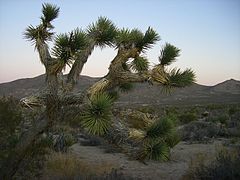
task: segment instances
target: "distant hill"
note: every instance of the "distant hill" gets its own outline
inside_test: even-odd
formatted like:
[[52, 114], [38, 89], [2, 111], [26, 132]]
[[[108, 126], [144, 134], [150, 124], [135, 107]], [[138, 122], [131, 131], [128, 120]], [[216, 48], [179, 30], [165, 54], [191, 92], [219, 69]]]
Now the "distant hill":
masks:
[[[139, 104], [143, 105], [152, 104], [160, 105], [175, 104], [188, 104], [223, 103], [240, 103], [240, 81], [235, 80], [231, 79], [218, 84], [214, 86], [205, 86], [197, 84], [196, 83], [191, 86], [183, 88], [176, 88], [172, 91], [171, 95], [163, 94], [163, 86], [150, 85], [146, 82], [147, 83], [135, 83], [133, 90], [127, 93], [120, 93], [120, 97], [116, 104], [121, 105], [127, 106], [133, 104]], [[6, 83], [0, 84], [0, 96], [6, 95], [7, 96], [11, 95], [20, 98], [28, 96], [37, 92], [42, 89], [45, 85], [45, 75], [41, 75], [36, 77], [32, 78], [21, 79]], [[91, 86], [95, 82], [101, 78], [94, 78], [87, 76], [80, 76], [79, 82], [76, 86], [75, 91], [81, 91]]]
[[236, 94], [240, 94], [240, 81], [234, 80], [235, 79], [232, 79], [225, 81], [216, 85], [211, 88], [212, 91], [215, 92], [222, 92], [227, 93], [225, 92]]

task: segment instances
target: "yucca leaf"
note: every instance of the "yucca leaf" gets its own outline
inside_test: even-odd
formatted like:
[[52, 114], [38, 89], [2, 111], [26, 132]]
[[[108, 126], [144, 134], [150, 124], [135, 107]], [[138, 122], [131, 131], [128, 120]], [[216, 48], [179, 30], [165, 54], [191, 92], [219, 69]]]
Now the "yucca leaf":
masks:
[[97, 94], [93, 96], [92, 95], [91, 101], [86, 110], [83, 114], [82, 117], [82, 121], [81, 123], [82, 125], [89, 133], [97, 135], [102, 135], [106, 133], [111, 125], [111, 108], [113, 100], [112, 100], [110, 96], [105, 93], [101, 93], [103, 94]]
[[169, 160], [169, 154], [170, 156], [169, 147], [168, 148], [167, 144], [160, 140], [150, 140], [144, 144], [142, 149], [139, 155], [140, 159], [148, 159], [160, 161], [165, 161]]
[[115, 39], [115, 42], [117, 47], [126, 46], [131, 46], [131, 45], [133, 41], [132, 42], [131, 31], [128, 29], [124, 28], [120, 30], [119, 30]]
[[107, 45], [108, 46], [112, 46], [113, 44], [114, 39], [117, 33], [117, 29], [113, 23], [112, 21], [105, 17], [99, 17], [96, 23], [94, 23], [89, 26], [87, 32], [88, 30], [89, 37], [93, 39], [96, 45], [103, 47]]
[[191, 69], [187, 69], [184, 71], [180, 71], [182, 70], [178, 69], [175, 68], [170, 71], [168, 80], [167, 85], [175, 87], [183, 87], [191, 85], [195, 82], [195, 78], [196, 78], [195, 74]]
[[55, 34], [47, 30], [41, 25], [35, 27], [31, 25], [27, 27], [23, 35], [24, 35], [24, 38], [30, 41], [36, 46], [37, 46], [38, 41], [39, 42], [43, 43], [44, 42], [53, 40], [52, 39], [52, 35]]
[[166, 144], [171, 148], [172, 148], [179, 143], [181, 139], [180, 138], [180, 137], [176, 131], [173, 131], [167, 135], [165, 139]]
[[171, 120], [166, 117], [163, 118], [156, 121], [150, 126], [147, 128], [146, 133], [146, 137], [144, 138], [148, 139], [163, 138], [168, 135], [168, 134], [172, 132], [173, 128], [173, 124]]
[[161, 51], [159, 58], [160, 64], [163, 65], [169, 65], [173, 62], [177, 60], [176, 59], [180, 54], [180, 49], [179, 49], [172, 45], [168, 43], [167, 42]]
[[150, 27], [149, 27], [147, 31], [145, 32], [142, 43], [142, 49], [145, 50], [146, 50], [152, 47], [156, 42], [160, 40], [160, 37], [157, 32]]
[[82, 50], [87, 46], [88, 42], [87, 38], [86, 33], [78, 29], [76, 29], [70, 32], [71, 33], [60, 34], [56, 36], [54, 45], [52, 53], [60, 62], [61, 60], [61, 64], [65, 64], [62, 66], [64, 67], [68, 64], [70, 65], [74, 59], [75, 55], [81, 50]]
[[143, 57], [140, 57], [140, 56], [136, 58], [132, 61], [131, 66], [131, 67], [134, 71], [139, 72], [147, 71], [149, 66], [149, 63], [147, 59]]
[[44, 3], [42, 6], [42, 10], [43, 16], [41, 18], [43, 22], [43, 24], [47, 24], [51, 22], [53, 20], [58, 17], [59, 11], [60, 8], [55, 5], [53, 5], [48, 3]]

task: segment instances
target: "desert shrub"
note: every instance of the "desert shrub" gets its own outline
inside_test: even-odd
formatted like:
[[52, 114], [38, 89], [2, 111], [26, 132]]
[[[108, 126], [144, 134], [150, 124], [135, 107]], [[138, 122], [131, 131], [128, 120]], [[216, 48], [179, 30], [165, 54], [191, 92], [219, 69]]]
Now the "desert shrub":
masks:
[[176, 107], [169, 107], [165, 109], [166, 115], [171, 114], [178, 114], [179, 113], [179, 109]]
[[12, 97], [1, 97], [0, 100], [0, 143], [0, 167], [1, 165], [1, 161], [5, 159], [8, 155], [10, 151], [14, 148], [17, 143], [19, 139], [20, 133], [20, 124], [23, 120], [21, 108], [17, 100]]
[[200, 115], [205, 118], [209, 116], [209, 112], [207, 111], [205, 111]]
[[20, 105], [19, 105], [17, 100], [12, 97], [1, 97], [0, 100], [0, 131], [1, 135], [6, 134], [14, 134], [17, 127], [23, 119], [21, 112], [21, 110]]
[[65, 152], [66, 152], [68, 148], [69, 147], [75, 143], [76, 141], [72, 134], [67, 133], [63, 132], [62, 132], [57, 135], [51, 137], [53, 142], [53, 147], [55, 151], [60, 152], [58, 151]]
[[223, 124], [227, 124], [228, 119], [229, 121], [229, 116], [226, 114], [221, 114], [221, 115], [210, 117], [209, 116], [208, 121], [216, 123], [218, 123], [218, 122]]
[[50, 153], [51, 151], [52, 146], [52, 142], [50, 138], [48, 136], [44, 135], [43, 135], [34, 142], [31, 147], [28, 151], [25, 157], [20, 164], [18, 169], [13, 179], [25, 180], [26, 179], [38, 179], [41, 175], [43, 167], [44, 169], [44, 164], [46, 159], [46, 155]]
[[230, 107], [228, 111], [228, 115], [231, 116], [235, 114], [235, 113], [239, 111], [238, 107], [234, 106], [235, 107]]
[[235, 180], [240, 179], [240, 151], [236, 151], [232, 152], [232, 151], [221, 150], [218, 154], [216, 160], [214, 161], [209, 165], [200, 164], [200, 166], [194, 169], [192, 173], [191, 171], [191, 175], [192, 179], [210, 179], [208, 180], [230, 179]]
[[210, 104], [206, 106], [206, 110], [211, 110], [209, 111], [220, 109], [224, 109], [225, 107], [225, 105], [221, 104]]
[[220, 127], [219, 127], [214, 123], [210, 122], [194, 121], [187, 124], [180, 130], [179, 129], [182, 139], [182, 140], [187, 141], [201, 141], [203, 142], [207, 140], [207, 141], [211, 138], [218, 136], [218, 135], [220, 131]]
[[196, 113], [188, 112], [183, 114], [182, 114], [178, 116], [179, 120], [181, 123], [186, 124], [190, 122], [198, 120], [197, 119], [197, 114]]
[[155, 109], [151, 106], [143, 106], [137, 109], [137, 110], [143, 113], [155, 114], [153, 113], [155, 113]]
[[81, 124], [90, 134], [101, 135], [105, 134], [108, 130], [111, 125], [111, 116], [112, 118], [111, 108], [113, 101], [110, 96], [104, 93], [100, 94], [97, 94], [92, 97], [90, 101], [91, 101], [82, 116]]
[[122, 173], [115, 169], [113, 169], [113, 165], [109, 163], [96, 164], [85, 161], [72, 154], [66, 153], [54, 153], [49, 156], [48, 156], [44, 173], [43, 179], [76, 179], [102, 180], [123, 180], [132, 179], [129, 177], [125, 177]]

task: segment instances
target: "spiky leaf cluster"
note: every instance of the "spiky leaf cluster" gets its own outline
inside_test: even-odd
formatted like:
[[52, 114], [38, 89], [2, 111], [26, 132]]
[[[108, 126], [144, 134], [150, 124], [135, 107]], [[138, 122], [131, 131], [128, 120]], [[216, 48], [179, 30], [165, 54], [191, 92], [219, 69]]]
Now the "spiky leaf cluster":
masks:
[[132, 60], [131, 67], [134, 71], [139, 72], [147, 71], [149, 67], [149, 62], [146, 58], [142, 57], [138, 56], [140, 57], [136, 57], [133, 61]]
[[178, 69], [175, 68], [170, 71], [168, 80], [167, 84], [171, 86], [179, 87], [183, 87], [191, 85], [194, 81], [195, 83], [195, 74], [191, 69], [187, 69], [184, 71], [180, 71], [182, 70]]
[[144, 50], [151, 48], [153, 44], [155, 44], [160, 38], [158, 34], [151, 28], [147, 28], [149, 29], [145, 32], [145, 34], [140, 31], [141, 30], [135, 29], [129, 30], [131, 29], [122, 28], [124, 29], [119, 30], [115, 40], [116, 42], [116, 46], [119, 48], [123, 47], [126, 48], [131, 48], [133, 47], [138, 48], [138, 49], [140, 53], [143, 49]]
[[31, 25], [27, 27], [24, 33], [24, 38], [32, 42], [35, 46], [36, 47], [37, 47], [39, 43], [44, 43], [42, 42], [50, 41], [52, 40], [52, 36], [54, 33], [47, 30], [46, 29], [43, 25], [40, 25], [35, 27]]
[[142, 42], [139, 47], [140, 49], [144, 51], [148, 49], [152, 48], [152, 47], [156, 42], [160, 40], [160, 37], [156, 31], [150, 27], [149, 27], [147, 31], [146, 31], [142, 40]]
[[55, 5], [50, 4], [48, 3], [44, 3], [42, 6], [42, 13], [43, 15], [41, 17], [42, 22], [44, 26], [49, 28], [53, 28], [53, 27], [50, 22], [56, 18], [58, 17], [59, 11], [60, 8]]
[[151, 138], [149, 139], [159, 138], [159, 137], [163, 138], [170, 134], [172, 132], [173, 128], [173, 124], [171, 120], [169, 118], [165, 117], [165, 118], [160, 119], [156, 121], [149, 127], [148, 128], [146, 131], [146, 137], [144, 138]]
[[85, 32], [82, 31], [78, 29], [75, 30], [69, 33], [61, 34], [57, 35], [55, 39], [55, 43], [53, 49], [53, 55], [59, 60], [66, 64], [69, 64], [75, 57], [77, 53], [85, 48], [88, 43], [87, 37], [85, 33]]
[[167, 42], [163, 48], [160, 53], [159, 60], [161, 65], [169, 65], [176, 60], [176, 59], [180, 54], [180, 49], [179, 49], [176, 47], [168, 43]]
[[92, 95], [91, 102], [86, 109], [82, 117], [82, 121], [81, 123], [82, 125], [89, 133], [97, 135], [102, 135], [106, 133], [111, 125], [111, 110], [112, 102], [113, 102], [110, 96], [104, 93], [100, 93], [102, 94], [97, 94], [93, 96]]
[[114, 39], [117, 33], [117, 30], [115, 26], [112, 21], [105, 17], [99, 17], [96, 23], [91, 24], [88, 28], [88, 33], [90, 38], [93, 40], [95, 44], [101, 47], [108, 46], [112, 46], [113, 44]]
[[41, 17], [42, 22], [37, 26], [35, 27], [31, 25], [27, 27], [24, 33], [24, 38], [25, 38], [33, 43], [37, 48], [40, 43], [43, 43], [47, 41], [51, 41], [54, 33], [50, 31], [54, 28], [52, 27], [51, 21], [58, 17], [59, 12], [59, 8], [57, 6], [50, 4], [46, 3], [42, 5], [42, 13], [43, 15]]
[[119, 30], [116, 37], [115, 41], [116, 45], [118, 48], [122, 47], [127, 48], [131, 48], [135, 42], [139, 37], [142, 38], [142, 34], [139, 30], [135, 29], [131, 31], [130, 29], [124, 28], [120, 30]]
[[178, 136], [178, 135], [174, 129], [174, 125], [172, 121], [171, 117], [166, 116], [161, 119], [157, 120], [151, 124], [151, 125], [146, 128], [145, 136], [143, 137], [142, 144], [143, 142], [141, 149], [140, 148], [139, 158], [157, 160], [167, 161], [169, 158], [170, 152], [170, 148], [174, 147], [180, 140]]
[[160, 161], [165, 161], [169, 160], [169, 154], [170, 156], [169, 148], [166, 143], [162, 141], [150, 140], [148, 142], [144, 144], [144, 146], [139, 155], [141, 159], [148, 159]]
[[166, 135], [165, 142], [170, 148], [172, 148], [179, 143], [181, 139], [176, 131], [172, 131], [167, 137]]

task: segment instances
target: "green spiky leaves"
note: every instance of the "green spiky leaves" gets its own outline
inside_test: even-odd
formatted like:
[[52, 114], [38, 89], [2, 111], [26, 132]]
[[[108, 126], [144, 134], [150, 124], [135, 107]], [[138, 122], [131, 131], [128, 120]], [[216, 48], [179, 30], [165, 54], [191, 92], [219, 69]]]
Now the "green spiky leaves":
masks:
[[173, 125], [172, 121], [168, 118], [163, 118], [161, 119], [160, 119], [154, 122], [146, 131], [146, 137], [144, 138], [148, 138], [152, 139], [160, 137], [165, 137], [171, 133], [173, 129]]
[[144, 51], [148, 49], [152, 48], [152, 47], [156, 42], [160, 40], [160, 37], [157, 32], [150, 27], [149, 27], [147, 31], [145, 33], [143, 38], [142, 43], [140, 47], [143, 51]]
[[85, 32], [82, 31], [78, 29], [75, 30], [67, 34], [61, 34], [57, 35], [55, 39], [55, 43], [53, 49], [53, 55], [62, 62], [66, 64], [69, 64], [74, 58], [77, 53], [86, 47], [87, 43], [88, 43], [87, 38]]
[[168, 43], [166, 43], [166, 44], [161, 51], [161, 53], [159, 57], [160, 64], [163, 65], [169, 65], [173, 62], [177, 60], [176, 59], [180, 54], [180, 49], [179, 49], [172, 45]]
[[119, 30], [115, 40], [116, 44], [117, 47], [119, 48], [123, 47], [126, 48], [130, 48], [134, 47], [139, 49], [139, 52], [146, 50], [152, 47], [152, 45], [156, 43], [160, 38], [158, 34], [153, 29], [149, 27], [145, 34], [140, 31], [141, 30], [135, 29], [131, 29], [133, 30], [122, 28], [124, 29]]
[[88, 28], [88, 33], [90, 37], [90, 38], [94, 40], [95, 44], [101, 47], [108, 46], [112, 46], [113, 44], [114, 39], [117, 33], [116, 27], [115, 26], [112, 21], [111, 21], [105, 17], [99, 17], [96, 23], [91, 24]]
[[100, 94], [98, 94], [94, 95], [91, 99], [91, 101], [87, 108], [82, 117], [82, 126], [90, 133], [96, 135], [102, 135], [106, 133], [111, 125], [111, 115], [112, 117], [111, 111], [111, 107], [113, 102], [110, 96], [104, 93]]
[[141, 159], [149, 159], [161, 161], [167, 161], [169, 158], [170, 152], [170, 148], [174, 147], [180, 140], [180, 139], [174, 128], [174, 125], [171, 117], [166, 116], [162, 118], [157, 120], [147, 127], [145, 134], [145, 136], [143, 139], [142, 146], [140, 150], [139, 157]]
[[139, 57], [137, 57], [133, 60], [131, 64], [131, 68], [135, 71], [140, 73], [148, 70], [149, 66], [149, 63], [147, 59], [143, 57], [137, 56]]
[[142, 150], [141, 151], [139, 155], [139, 158], [144, 159], [149, 159], [159, 161], [165, 161], [169, 160], [169, 154], [170, 156], [169, 148], [166, 143], [162, 141], [150, 140], [149, 141], [145, 143]]
[[43, 25], [44, 25], [49, 28], [52, 28], [52, 25], [49, 23], [53, 20], [58, 17], [59, 11], [60, 8], [55, 5], [53, 5], [48, 3], [44, 3], [42, 6], [42, 10], [43, 16], [41, 18]]
[[36, 27], [35, 27], [31, 25], [27, 27], [24, 33], [24, 38], [32, 42], [35, 46], [36, 47], [37, 47], [39, 42], [43, 42], [50, 41], [52, 40], [52, 36], [54, 33], [47, 30], [41, 25], [40, 25]]
[[24, 38], [25, 38], [33, 43], [37, 48], [40, 43], [46, 43], [46, 41], [51, 41], [54, 33], [50, 31], [53, 27], [51, 23], [52, 20], [58, 17], [59, 12], [59, 8], [57, 6], [46, 3], [42, 5], [42, 11], [43, 15], [41, 17], [42, 23], [39, 25], [35, 27], [31, 25], [27, 27], [24, 33]]
[[132, 45], [140, 36], [141, 39], [143, 35], [142, 34], [139, 30], [135, 29], [131, 31], [130, 29], [124, 28], [120, 30], [119, 30], [115, 40], [116, 46], [119, 48], [123, 47], [126, 48], [130, 48]]
[[171, 70], [169, 74], [169, 78], [167, 84], [168, 85], [175, 87], [183, 87], [191, 85], [195, 82], [195, 77], [196, 79], [195, 73], [190, 69], [186, 69], [185, 71], [181, 71], [180, 69], [175, 68]]

